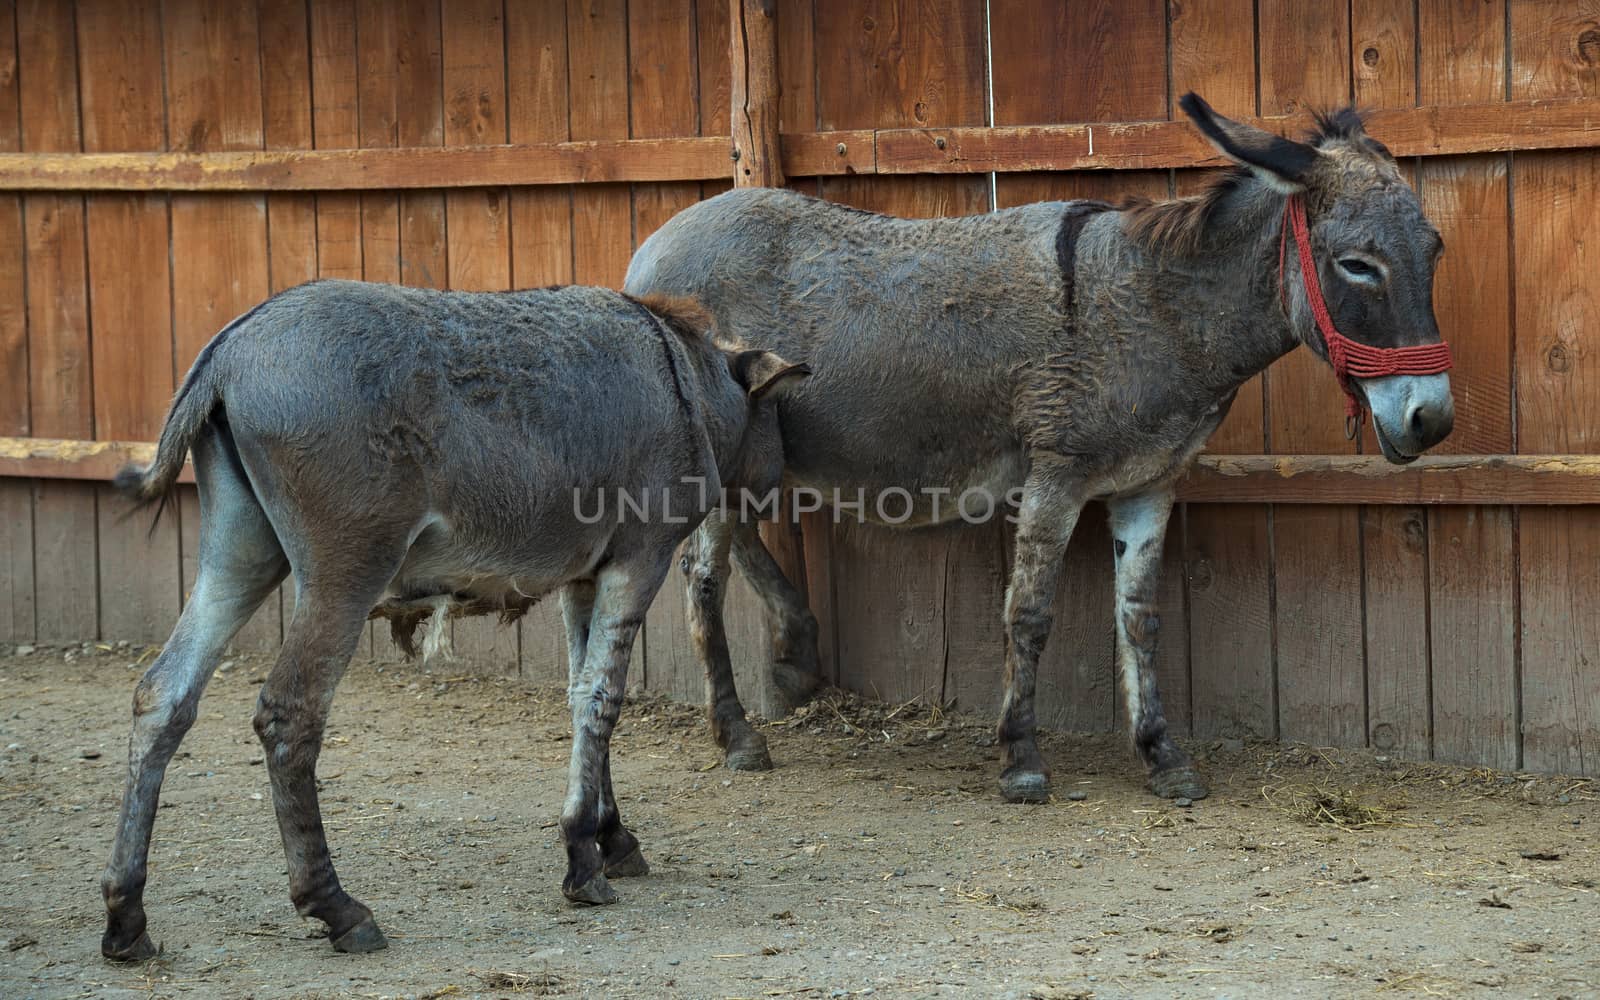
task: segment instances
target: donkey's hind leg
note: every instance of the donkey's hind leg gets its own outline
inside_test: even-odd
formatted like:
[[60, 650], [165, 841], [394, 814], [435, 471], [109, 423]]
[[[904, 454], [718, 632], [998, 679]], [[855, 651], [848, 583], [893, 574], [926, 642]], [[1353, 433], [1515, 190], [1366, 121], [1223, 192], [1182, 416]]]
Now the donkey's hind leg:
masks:
[[230, 639], [286, 575], [289, 567], [278, 541], [227, 445], [208, 430], [194, 444], [201, 508], [199, 568], [192, 593], [169, 640], [135, 689], [126, 786], [110, 859], [101, 882], [108, 918], [101, 951], [108, 960], [135, 961], [152, 957], [157, 951], [148, 935], [142, 899], [150, 839], [165, 769], [196, 717], [199, 699]]
[[[646, 875], [649, 870], [636, 837], [623, 825], [613, 790], [608, 752], [603, 764], [600, 816], [596, 838], [603, 854], [605, 875], [610, 878]], [[560, 601], [564, 627], [568, 643], [569, 671], [568, 703], [576, 697], [586, 657], [590, 626], [595, 597], [595, 583], [591, 580], [580, 580], [569, 584], [561, 590]]]
[[1154, 665], [1159, 620], [1156, 601], [1164, 536], [1174, 499], [1170, 487], [1156, 491], [1108, 500], [1115, 550], [1117, 663], [1134, 747], [1148, 771], [1151, 789], [1161, 797], [1200, 799], [1207, 795], [1207, 786], [1188, 755], [1172, 742], [1163, 712]]
[[393, 560], [388, 574], [366, 569], [359, 581], [337, 576], [337, 588], [310, 582], [301, 587], [279, 656], [260, 693], [252, 724], [263, 746], [271, 785], [275, 812], [287, 859], [291, 898], [298, 913], [327, 923], [332, 947], [341, 952], [371, 952], [387, 946], [370, 910], [342, 889], [331, 859], [320, 814], [315, 771], [332, 696], [358, 643], [370, 608], [377, 602], [398, 559]]
[[686, 606], [691, 641], [706, 673], [708, 713], [713, 736], [725, 752], [725, 765], [733, 770], [764, 771], [773, 767], [765, 738], [750, 725], [735, 686], [723, 616], [724, 599], [730, 570], [729, 555], [736, 524], [726, 517], [714, 513], [706, 518], [686, 543], [680, 565], [685, 576]]
[[573, 736], [566, 802], [559, 822], [568, 857], [568, 870], [562, 886], [563, 894], [573, 902], [596, 904], [615, 902], [616, 895], [607, 882], [606, 857], [599, 836], [606, 818], [603, 804], [609, 769], [610, 740], [624, 700], [628, 666], [634, 640], [670, 564], [670, 554], [642, 554], [630, 561], [609, 563], [598, 572], [583, 666], [569, 689]]
[[785, 715], [809, 701], [820, 685], [817, 621], [800, 594], [766, 547], [755, 523], [741, 522], [736, 528], [733, 551], [734, 562], [755, 589], [765, 605], [767, 623], [771, 638], [773, 689], [778, 695], [780, 714]]

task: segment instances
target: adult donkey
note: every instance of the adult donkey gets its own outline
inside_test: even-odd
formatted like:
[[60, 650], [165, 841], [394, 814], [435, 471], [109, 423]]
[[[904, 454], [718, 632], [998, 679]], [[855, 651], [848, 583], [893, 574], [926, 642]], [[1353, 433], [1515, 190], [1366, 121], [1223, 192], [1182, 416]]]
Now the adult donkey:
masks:
[[[452, 293], [350, 282], [319, 282], [284, 291], [224, 328], [201, 352], [172, 405], [153, 467], [119, 474], [117, 486], [142, 504], [164, 499], [192, 451], [200, 497], [199, 572], [171, 639], [135, 689], [127, 784], [102, 889], [108, 913], [102, 954], [123, 961], [153, 956], [143, 903], [149, 841], [165, 768], [195, 719], [198, 701], [229, 639], [293, 569], [297, 596], [280, 653], [261, 691], [253, 725], [262, 742], [297, 911], [325, 922], [336, 950], [371, 951], [386, 943], [368, 908], [341, 888], [319, 817], [315, 770], [329, 704], [370, 615], [390, 618], [404, 647], [423, 617], [435, 642], [447, 616], [497, 610], [512, 618], [558, 587], [568, 642], [573, 744], [561, 830], [569, 859], [562, 892], [577, 902], [614, 900], [606, 878], [645, 872], [637, 841], [621, 822], [611, 785], [608, 742], [622, 704], [631, 643], [680, 543], [704, 517], [718, 486], [770, 490], [782, 474], [773, 400], [805, 370], [767, 352], [711, 340], [697, 306], [577, 287], [502, 293]], [[613, 516], [603, 502], [622, 490], [636, 514]]]
[[[1203, 797], [1207, 785], [1168, 733], [1153, 672], [1159, 556], [1178, 478], [1226, 413], [1240, 385], [1302, 342], [1330, 363], [1348, 398], [1348, 420], [1369, 407], [1384, 457], [1404, 463], [1445, 438], [1453, 422], [1448, 359], [1431, 307], [1432, 277], [1442, 243], [1385, 147], [1368, 136], [1352, 108], [1320, 117], [1309, 142], [1292, 141], [1225, 118], [1191, 93], [1180, 104], [1204, 135], [1237, 166], [1199, 195], [1170, 201], [1040, 203], [966, 218], [907, 220], [868, 213], [775, 189], [738, 189], [690, 207], [645, 242], [631, 262], [625, 289], [692, 296], [751, 344], [806, 358], [816, 374], [779, 406], [788, 482], [825, 491], [905, 489], [923, 498], [909, 524], [934, 521], [924, 489], [983, 490], [996, 497], [1022, 485], [1014, 566], [1006, 598], [1005, 692], [998, 733], [1003, 749], [1002, 794], [1012, 802], [1047, 799], [1050, 777], [1035, 745], [1035, 676], [1064, 552], [1085, 502], [1102, 498], [1109, 506], [1115, 548], [1117, 662], [1134, 744], [1157, 795]], [[707, 523], [686, 560], [691, 628], [706, 666], [713, 727], [732, 767], [769, 767], [764, 739], [747, 725], [733, 683], [719, 612], [730, 549], [766, 602], [774, 639], [775, 684], [793, 700], [816, 684], [815, 622], [749, 526]]]

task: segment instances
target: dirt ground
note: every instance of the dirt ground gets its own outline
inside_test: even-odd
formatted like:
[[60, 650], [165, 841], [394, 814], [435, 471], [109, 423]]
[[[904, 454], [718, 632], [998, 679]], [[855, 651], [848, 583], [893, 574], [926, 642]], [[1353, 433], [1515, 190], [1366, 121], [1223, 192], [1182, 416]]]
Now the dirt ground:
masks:
[[918, 705], [880, 706], [834, 694], [767, 730], [778, 769], [765, 775], [726, 772], [696, 711], [659, 701], [629, 703], [613, 749], [623, 815], [642, 840], [653, 872], [618, 884], [619, 905], [574, 909], [558, 892], [565, 861], [554, 823], [564, 796], [567, 727], [562, 693], [397, 666], [354, 665], [338, 694], [321, 767], [325, 815], [343, 883], [374, 910], [392, 945], [371, 956], [338, 955], [291, 909], [262, 757], [248, 722], [265, 660], [237, 657], [212, 681], [197, 724], [169, 771], [151, 857], [147, 908], [164, 956], [141, 967], [111, 967], [97, 953], [103, 913], [97, 887], [120, 794], [137, 649], [52, 648], [0, 660], [0, 997], [341, 997], [1073, 997], [1600, 996], [1600, 789], [1588, 782], [1395, 762], [1363, 753], [1205, 742], [1193, 746], [1216, 786], [1212, 797], [1186, 809], [1150, 798], [1122, 738], [1050, 735], [1058, 800], [1038, 807], [1001, 804], [989, 723]]

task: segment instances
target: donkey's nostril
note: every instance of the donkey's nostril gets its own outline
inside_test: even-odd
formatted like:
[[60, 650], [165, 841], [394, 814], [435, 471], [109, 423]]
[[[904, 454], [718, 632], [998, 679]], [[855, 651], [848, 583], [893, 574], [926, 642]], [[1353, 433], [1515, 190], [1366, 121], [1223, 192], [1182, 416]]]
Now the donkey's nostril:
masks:
[[1407, 430], [1414, 441], [1423, 450], [1433, 447], [1448, 436], [1453, 426], [1453, 407], [1423, 404], [1412, 407], [1408, 415]]

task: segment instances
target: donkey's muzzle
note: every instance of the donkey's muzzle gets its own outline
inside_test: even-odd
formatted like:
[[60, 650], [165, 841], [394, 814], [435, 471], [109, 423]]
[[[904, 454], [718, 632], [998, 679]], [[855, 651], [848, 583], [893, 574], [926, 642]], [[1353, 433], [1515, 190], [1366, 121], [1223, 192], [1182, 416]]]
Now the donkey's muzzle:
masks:
[[1454, 409], [1448, 374], [1440, 373], [1431, 375], [1400, 375], [1354, 380], [1371, 411], [1375, 431], [1384, 455], [1390, 461], [1400, 463], [1409, 462], [1447, 437], [1453, 428]]
[[1433, 400], [1414, 404], [1407, 413], [1405, 425], [1411, 437], [1419, 446], [1418, 451], [1430, 449], [1444, 440], [1453, 430], [1453, 401], [1447, 396], [1442, 404]]

